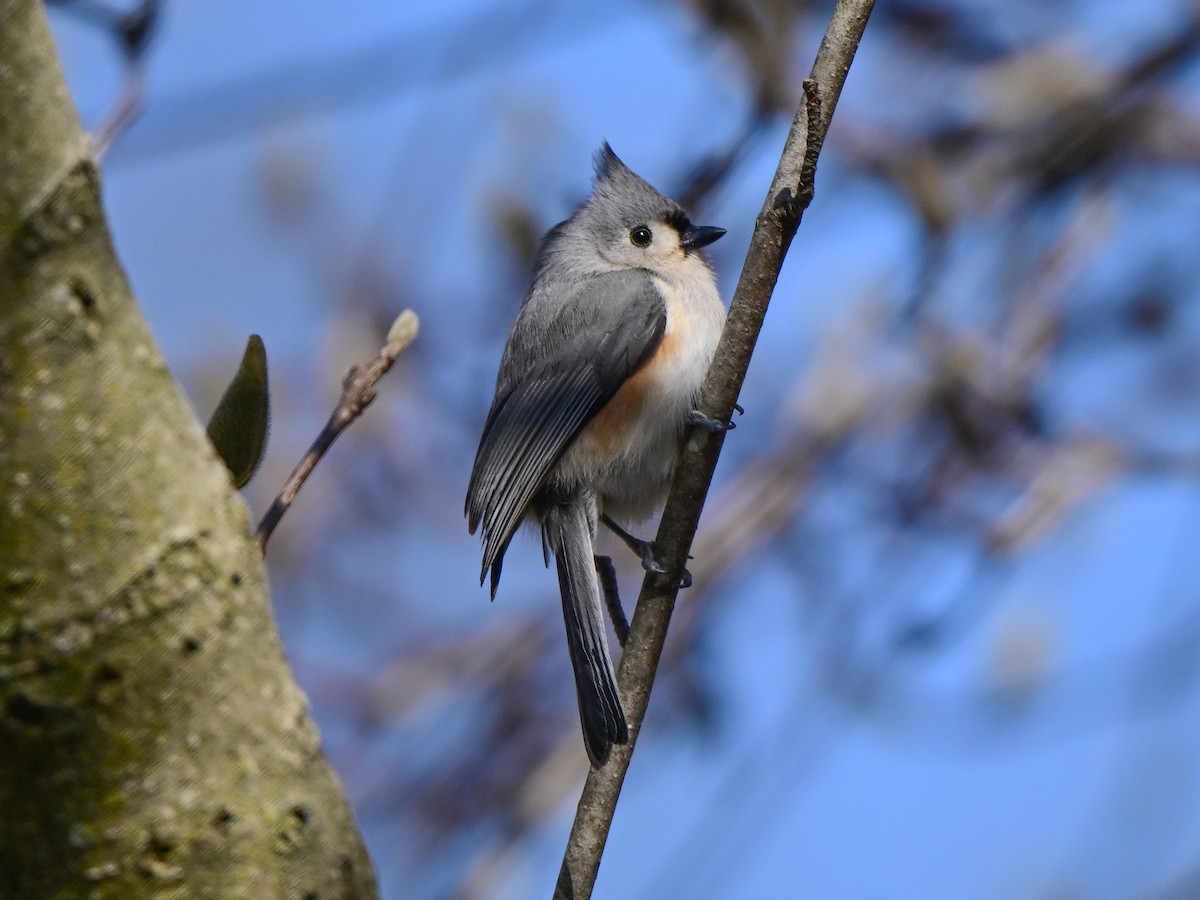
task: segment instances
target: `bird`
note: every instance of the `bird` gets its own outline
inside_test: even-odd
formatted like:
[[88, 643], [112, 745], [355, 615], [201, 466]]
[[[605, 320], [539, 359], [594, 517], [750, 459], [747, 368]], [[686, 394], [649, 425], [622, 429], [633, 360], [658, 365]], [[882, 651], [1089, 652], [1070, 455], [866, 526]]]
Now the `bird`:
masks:
[[592, 192], [570, 217], [547, 231], [535, 261], [532, 280], [507, 339], [469, 482], [464, 509], [471, 535], [482, 529], [481, 587], [490, 573], [490, 595], [495, 599], [505, 555], [515, 533], [525, 521], [540, 528], [544, 561], [555, 560], [586, 753], [595, 768], [605, 765], [614, 744], [628, 743], [628, 725], [609, 650], [594, 546], [599, 524], [605, 524], [639, 555], [646, 570], [662, 572], [651, 541], [637, 539], [627, 529], [651, 516], [665, 500], [689, 423], [720, 430], [732, 426], [700, 414], [695, 407], [724, 323], [725, 311], [712, 268], [701, 251], [726, 233], [721, 227], [693, 225], [684, 210], [625, 165], [605, 141], [595, 154]]

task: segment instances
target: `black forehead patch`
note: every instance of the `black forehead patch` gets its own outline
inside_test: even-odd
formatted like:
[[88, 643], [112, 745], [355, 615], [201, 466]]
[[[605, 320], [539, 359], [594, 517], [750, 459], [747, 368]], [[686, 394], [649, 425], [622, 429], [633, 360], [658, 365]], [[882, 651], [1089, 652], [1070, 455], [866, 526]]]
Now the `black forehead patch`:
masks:
[[676, 208], [667, 212], [664, 217], [664, 221], [671, 226], [682, 236], [692, 225], [689, 218], [682, 209]]

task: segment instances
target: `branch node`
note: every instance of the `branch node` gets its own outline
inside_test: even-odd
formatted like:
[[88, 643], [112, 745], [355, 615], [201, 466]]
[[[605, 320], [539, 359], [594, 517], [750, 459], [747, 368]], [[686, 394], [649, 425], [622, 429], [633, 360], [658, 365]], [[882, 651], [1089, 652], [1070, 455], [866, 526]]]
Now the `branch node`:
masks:
[[798, 213], [798, 199], [796, 193], [789, 187], [784, 187], [775, 197], [772, 204], [772, 209], [779, 212], [788, 217], [795, 217]]
[[815, 176], [818, 158], [824, 137], [821, 125], [823, 116], [823, 105], [820, 86], [817, 80], [808, 77], [803, 83], [807, 129], [807, 137], [805, 151], [798, 188], [798, 200], [801, 212], [807, 208], [813, 198], [815, 189]]

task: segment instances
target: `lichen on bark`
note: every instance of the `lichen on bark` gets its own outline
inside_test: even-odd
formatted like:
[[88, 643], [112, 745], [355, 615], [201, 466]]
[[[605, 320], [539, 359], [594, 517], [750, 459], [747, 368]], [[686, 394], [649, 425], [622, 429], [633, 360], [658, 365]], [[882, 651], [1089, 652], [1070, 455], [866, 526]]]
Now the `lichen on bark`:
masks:
[[262, 566], [240, 501], [149, 335], [113, 250], [100, 201], [99, 178], [63, 83], [40, 4], [31, 0], [0, 1], [0, 284], [0, 897], [374, 897], [374, 876], [339, 784], [324, 756], [304, 698], [290, 675], [271, 616]]

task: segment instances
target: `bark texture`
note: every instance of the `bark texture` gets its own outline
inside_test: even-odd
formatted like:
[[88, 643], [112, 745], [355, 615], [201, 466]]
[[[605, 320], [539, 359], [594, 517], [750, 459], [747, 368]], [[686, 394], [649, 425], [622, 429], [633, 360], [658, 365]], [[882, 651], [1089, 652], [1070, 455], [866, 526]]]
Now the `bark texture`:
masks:
[[113, 251], [100, 203], [98, 174], [61, 75], [40, 2], [0, 0], [0, 897], [214, 897], [296, 898], [375, 897], [374, 876], [338, 781], [327, 764], [304, 697], [291, 678], [271, 616], [261, 563], [240, 501], [148, 334]]

